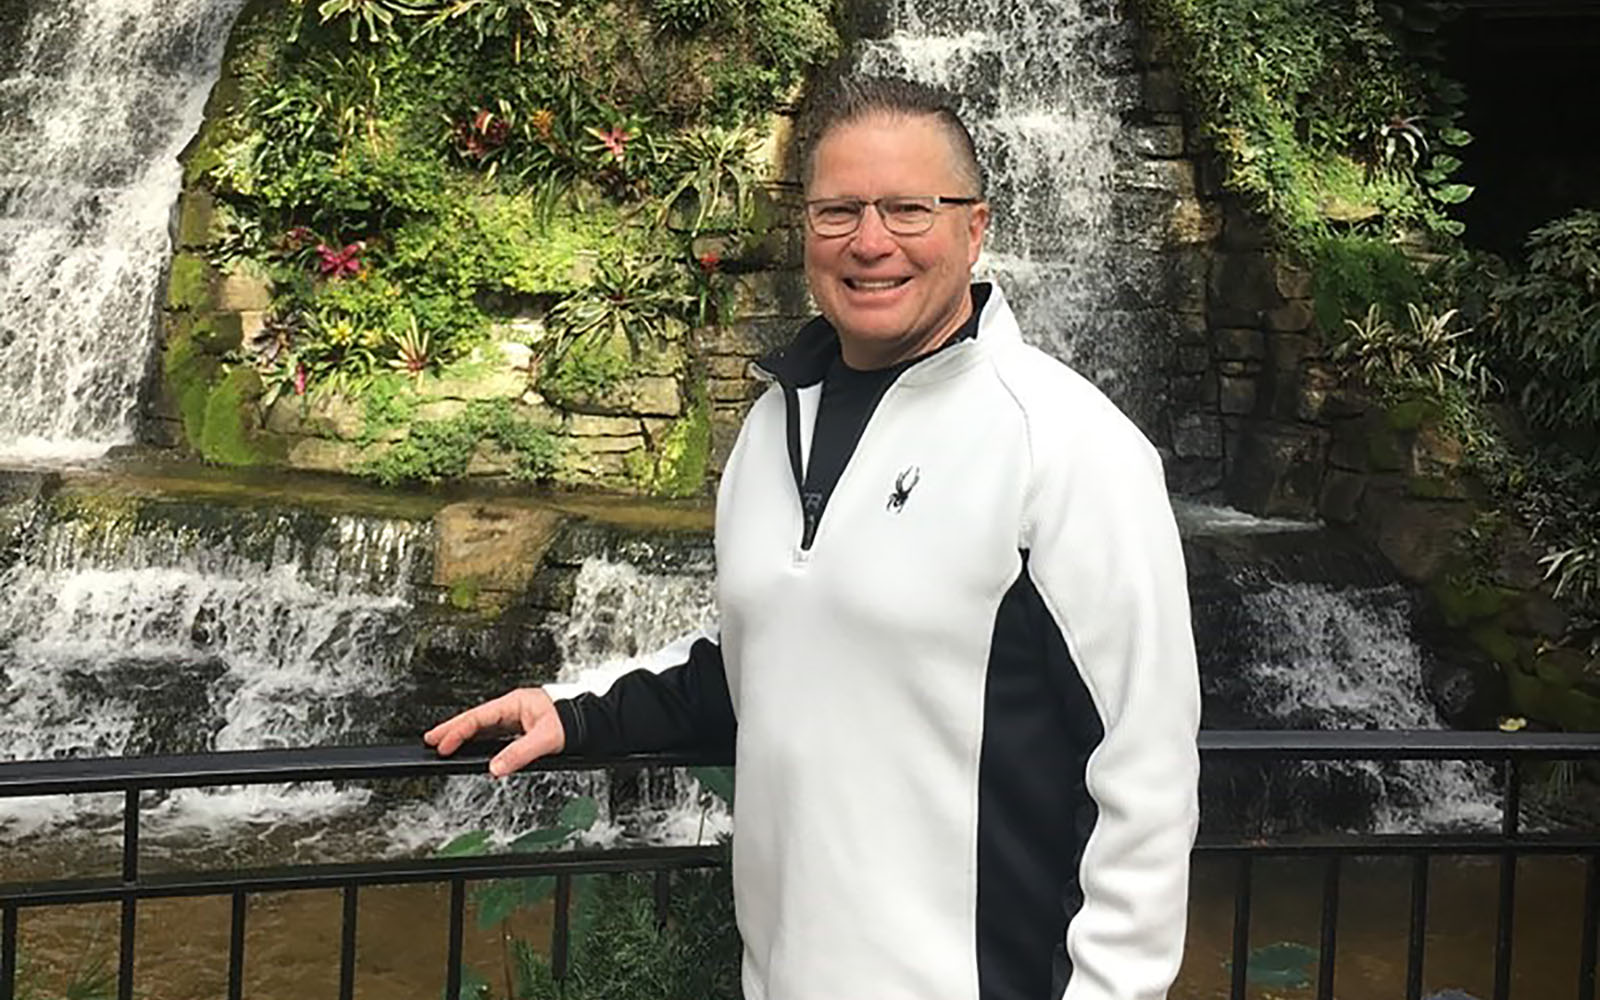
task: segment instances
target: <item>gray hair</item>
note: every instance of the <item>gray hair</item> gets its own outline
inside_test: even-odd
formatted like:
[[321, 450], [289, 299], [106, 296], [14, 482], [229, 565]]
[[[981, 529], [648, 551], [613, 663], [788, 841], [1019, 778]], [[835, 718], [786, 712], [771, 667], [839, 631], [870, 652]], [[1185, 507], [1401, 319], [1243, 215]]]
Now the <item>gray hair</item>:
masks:
[[808, 188], [813, 178], [816, 151], [822, 140], [834, 129], [875, 117], [900, 118], [932, 118], [945, 135], [954, 154], [954, 164], [961, 179], [980, 198], [985, 197], [985, 178], [971, 134], [954, 108], [954, 96], [944, 89], [905, 79], [881, 77], [845, 77], [809, 101], [810, 141], [803, 160], [802, 180]]

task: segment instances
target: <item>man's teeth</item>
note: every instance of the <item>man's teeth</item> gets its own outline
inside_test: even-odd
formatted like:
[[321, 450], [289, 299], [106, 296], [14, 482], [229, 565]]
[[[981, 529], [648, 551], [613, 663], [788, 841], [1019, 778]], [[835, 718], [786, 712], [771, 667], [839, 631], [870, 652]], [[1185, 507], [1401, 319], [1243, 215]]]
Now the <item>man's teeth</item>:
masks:
[[885, 290], [897, 287], [904, 283], [907, 279], [901, 278], [874, 280], [856, 279], [850, 279], [848, 283], [854, 288], [861, 290]]

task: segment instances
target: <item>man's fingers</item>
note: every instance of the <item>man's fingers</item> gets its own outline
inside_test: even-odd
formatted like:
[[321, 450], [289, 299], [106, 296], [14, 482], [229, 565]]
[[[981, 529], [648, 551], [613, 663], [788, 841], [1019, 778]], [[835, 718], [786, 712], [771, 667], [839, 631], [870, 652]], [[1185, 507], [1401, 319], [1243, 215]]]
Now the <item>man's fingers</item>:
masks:
[[509, 722], [517, 722], [517, 714], [511, 704], [511, 695], [505, 695], [481, 704], [454, 716], [424, 734], [425, 742], [436, 747], [441, 756], [447, 756], [453, 753], [465, 742], [482, 731], [491, 729]]
[[556, 736], [547, 727], [539, 727], [532, 732], [514, 741], [501, 750], [489, 763], [489, 772], [496, 777], [503, 777], [520, 769], [535, 760], [559, 749]]

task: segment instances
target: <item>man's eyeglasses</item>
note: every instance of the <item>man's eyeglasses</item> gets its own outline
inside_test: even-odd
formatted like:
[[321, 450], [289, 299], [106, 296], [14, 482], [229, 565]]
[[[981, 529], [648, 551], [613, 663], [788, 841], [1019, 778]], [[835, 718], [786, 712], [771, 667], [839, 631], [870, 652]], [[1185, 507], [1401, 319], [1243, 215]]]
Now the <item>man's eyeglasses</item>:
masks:
[[849, 198], [816, 199], [805, 202], [806, 216], [810, 227], [817, 236], [829, 238], [845, 236], [855, 232], [859, 226], [866, 207], [870, 205], [876, 210], [886, 229], [893, 234], [906, 236], [923, 234], [932, 227], [939, 205], [967, 205], [979, 203], [983, 199], [974, 197], [924, 196], [886, 196], [869, 201]]

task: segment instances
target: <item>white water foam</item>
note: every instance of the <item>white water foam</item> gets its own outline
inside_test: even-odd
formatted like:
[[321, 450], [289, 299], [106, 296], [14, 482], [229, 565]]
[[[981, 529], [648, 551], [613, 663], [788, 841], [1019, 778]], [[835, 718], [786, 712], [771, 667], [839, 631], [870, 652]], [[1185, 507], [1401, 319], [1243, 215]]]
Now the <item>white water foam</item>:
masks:
[[[452, 777], [429, 802], [400, 810], [390, 824], [391, 849], [402, 854], [433, 849], [468, 830], [487, 829], [498, 846], [538, 825], [540, 812], [550, 813], [550, 804], [578, 795], [593, 796], [601, 808], [600, 820], [584, 841], [601, 847], [618, 843], [683, 844], [706, 843], [731, 833], [731, 816], [691, 775], [678, 773], [669, 801], [651, 804], [635, 815], [620, 818], [610, 815], [608, 779], [604, 775], [558, 773], [487, 781], [480, 777]], [[558, 639], [562, 662], [559, 679], [601, 685], [639, 666], [640, 661], [680, 636], [715, 626], [715, 583], [710, 573], [654, 574], [625, 562], [590, 557], [579, 570], [571, 614]]]
[[[190, 531], [105, 517], [56, 523], [0, 580], [0, 746], [9, 759], [50, 759], [171, 752], [175, 747], [220, 750], [328, 745], [370, 739], [377, 715], [372, 708], [402, 680], [411, 619], [410, 578], [427, 549], [428, 523], [338, 518], [322, 542], [299, 541], [287, 525], [268, 518], [236, 536], [206, 539]], [[365, 805], [369, 791], [314, 785], [180, 790], [149, 811], [149, 839], [155, 843], [186, 830], [220, 830], [230, 824], [330, 818]], [[17, 838], [44, 833], [68, 823], [95, 825], [118, 806], [102, 796], [0, 800], [0, 833]]]
[[[1410, 596], [1398, 585], [1372, 589], [1338, 589], [1312, 584], [1283, 584], [1244, 599], [1246, 613], [1256, 623], [1253, 660], [1244, 667], [1257, 695], [1256, 709], [1273, 718], [1292, 720], [1298, 728], [1331, 729], [1430, 730], [1443, 727], [1423, 688], [1424, 652], [1410, 636]], [[1342, 763], [1309, 765], [1307, 769], [1332, 768], [1360, 771], [1377, 791], [1375, 826], [1382, 833], [1494, 827], [1501, 819], [1488, 769], [1481, 765], [1463, 762]]]
[[24, 30], [15, 75], [0, 82], [0, 461], [78, 461], [131, 439], [138, 393], [152, 353], [158, 288], [170, 250], [168, 227], [182, 176], [177, 156], [198, 128], [209, 89], [217, 76], [226, 36], [245, 0], [77, 0], [40, 5]]

